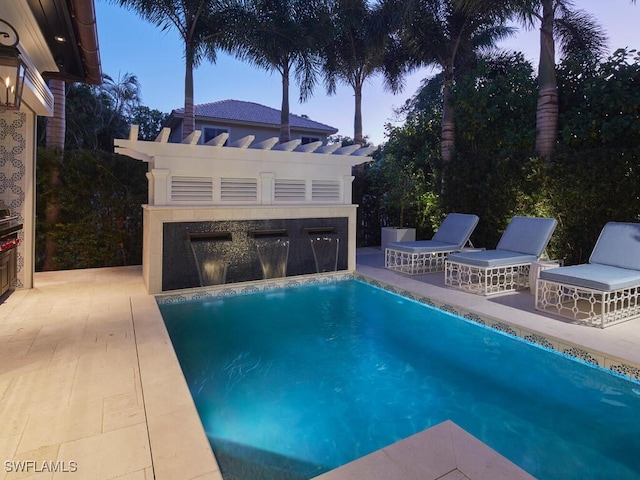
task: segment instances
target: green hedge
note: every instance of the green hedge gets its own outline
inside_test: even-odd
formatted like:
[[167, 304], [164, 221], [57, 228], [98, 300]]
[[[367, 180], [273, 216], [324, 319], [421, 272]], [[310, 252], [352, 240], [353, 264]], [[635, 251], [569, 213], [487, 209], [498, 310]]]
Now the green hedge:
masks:
[[[38, 152], [36, 178], [37, 210], [36, 239], [36, 271], [42, 270], [47, 235], [51, 235], [56, 243], [55, 266], [58, 270], [140, 264], [142, 259], [142, 204], [147, 203], [146, 164], [127, 157], [100, 151], [67, 150], [62, 161], [58, 151], [42, 148]], [[49, 226], [45, 220], [46, 209], [56, 197], [60, 207], [58, 222]], [[52, 189], [49, 180], [52, 173], [57, 167], [61, 179], [59, 188]]]
[[[366, 221], [360, 227], [378, 229], [388, 221], [397, 222], [401, 211], [404, 226], [416, 226], [418, 238], [428, 238], [447, 212], [476, 213], [481, 219], [472, 237], [475, 246], [494, 248], [510, 219], [517, 215], [555, 217], [559, 223], [548, 249], [550, 257], [564, 259], [568, 265], [586, 262], [605, 223], [609, 221], [640, 221], [640, 88], [640, 55], [634, 50], [618, 50], [606, 60], [583, 63], [574, 58], [565, 59], [557, 68], [559, 99], [559, 137], [555, 156], [547, 163], [534, 154], [537, 85], [532, 66], [521, 54], [508, 54], [486, 59], [472, 71], [457, 80], [454, 90], [456, 121], [456, 154], [449, 166], [440, 161], [441, 80], [437, 75], [425, 81], [422, 88], [401, 110], [407, 115], [404, 125], [388, 127], [388, 142], [375, 154], [375, 164], [359, 173], [372, 178], [357, 179], [359, 183], [370, 187], [362, 199], [354, 192], [354, 202], [367, 206]], [[361, 246], [379, 245], [379, 231], [360, 234]], [[371, 217], [378, 214], [378, 224]]]

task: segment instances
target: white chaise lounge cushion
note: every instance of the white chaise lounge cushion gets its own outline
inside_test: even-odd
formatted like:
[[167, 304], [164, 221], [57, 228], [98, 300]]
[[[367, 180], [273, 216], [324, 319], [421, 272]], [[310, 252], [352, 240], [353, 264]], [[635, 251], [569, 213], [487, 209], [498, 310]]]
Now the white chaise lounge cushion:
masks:
[[579, 265], [555, 268], [544, 270], [540, 272], [540, 278], [544, 280], [603, 291], [612, 291], [636, 286], [640, 285], [640, 270], [635, 270], [606, 265], [596, 264], [583, 264]]
[[480, 267], [495, 267], [511, 265], [526, 264], [537, 260], [538, 256], [503, 250], [487, 250], [485, 251], [480, 251], [453, 253], [448, 255], [447, 261]]
[[479, 216], [472, 214], [450, 213], [443, 221], [438, 230], [434, 235], [431, 240], [424, 240], [408, 242], [393, 242], [388, 244], [387, 248], [398, 251], [409, 253], [448, 252], [461, 250], [468, 241], [479, 220]]
[[448, 252], [456, 249], [458, 245], [432, 240], [421, 240], [423, 241], [401, 242], [393, 242], [388, 244], [387, 248], [398, 251], [409, 253], [438, 252]]
[[556, 220], [552, 218], [526, 217], [515, 216], [510, 222], [497, 245], [496, 250], [504, 250], [532, 255], [539, 258], [548, 244], [557, 224]]
[[452, 245], [458, 249], [463, 248], [468, 241], [479, 220], [479, 216], [472, 214], [450, 213], [444, 220], [436, 233], [432, 236], [432, 241], [447, 243]]
[[605, 291], [610, 291], [632, 287], [640, 285], [640, 223], [610, 222], [603, 227], [589, 260], [590, 263], [544, 270], [540, 274], [540, 279], [576, 286]]
[[604, 227], [600, 234], [588, 263], [606, 265], [640, 271], [640, 224], [636, 223], [614, 222], [609, 222]]
[[454, 253], [449, 255], [447, 261], [486, 268], [532, 263], [539, 258], [546, 247], [557, 224], [556, 220], [552, 218], [526, 217], [516, 217], [512, 218], [501, 238], [495, 250]]

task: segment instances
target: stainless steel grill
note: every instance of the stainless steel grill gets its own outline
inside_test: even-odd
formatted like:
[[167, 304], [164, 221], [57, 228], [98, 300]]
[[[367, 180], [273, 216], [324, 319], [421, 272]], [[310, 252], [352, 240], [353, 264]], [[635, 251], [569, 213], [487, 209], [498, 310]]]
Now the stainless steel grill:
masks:
[[0, 208], [0, 296], [4, 296], [7, 292], [12, 291], [15, 287], [17, 276], [17, 247], [20, 242], [19, 234], [23, 227], [19, 220], [19, 216], [11, 214], [9, 208]]
[[18, 237], [18, 232], [23, 228], [22, 224], [18, 224], [20, 218], [16, 215], [11, 215], [10, 209], [4, 208], [0, 208], [0, 252], [3, 252], [15, 247], [19, 244], [20, 240]]

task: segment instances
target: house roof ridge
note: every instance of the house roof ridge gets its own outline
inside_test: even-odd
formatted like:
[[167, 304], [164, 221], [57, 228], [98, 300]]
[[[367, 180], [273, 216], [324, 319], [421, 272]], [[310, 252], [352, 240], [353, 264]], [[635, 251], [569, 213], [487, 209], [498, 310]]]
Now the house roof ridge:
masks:
[[[258, 123], [270, 125], [279, 125], [281, 110], [255, 102], [251, 101], [231, 99], [225, 99], [216, 101], [194, 105], [194, 112], [196, 117], [204, 118], [205, 117], [244, 122]], [[331, 134], [337, 132], [336, 128], [326, 124], [292, 113], [289, 114], [291, 126], [299, 128], [307, 128], [326, 131]], [[172, 115], [184, 115], [184, 107], [172, 110]]]

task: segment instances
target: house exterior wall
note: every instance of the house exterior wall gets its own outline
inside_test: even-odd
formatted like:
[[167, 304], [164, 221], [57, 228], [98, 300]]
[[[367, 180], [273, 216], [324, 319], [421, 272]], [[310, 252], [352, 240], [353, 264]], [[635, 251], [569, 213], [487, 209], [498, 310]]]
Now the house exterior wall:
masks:
[[[196, 130], [200, 130], [203, 132], [198, 142], [200, 144], [205, 143], [205, 128], [223, 129], [227, 129], [229, 134], [228, 144], [250, 135], [255, 135], [255, 143], [275, 137], [279, 137], [280, 133], [279, 126], [268, 127], [258, 126], [251, 126], [232, 124], [221, 122], [205, 122], [196, 120]], [[310, 137], [320, 139], [325, 145], [327, 142], [327, 134], [293, 128], [291, 128], [291, 140], [300, 139], [304, 137]], [[182, 141], [182, 121], [179, 126], [173, 129], [169, 138], [169, 142], [174, 143], [178, 143]]]
[[36, 116], [34, 112], [23, 108], [22, 112], [0, 110], [0, 201], [8, 207], [14, 215], [18, 215], [23, 226], [23, 230], [19, 234], [20, 243], [17, 249], [17, 275], [16, 288], [33, 288], [33, 282], [35, 239], [35, 170]]

